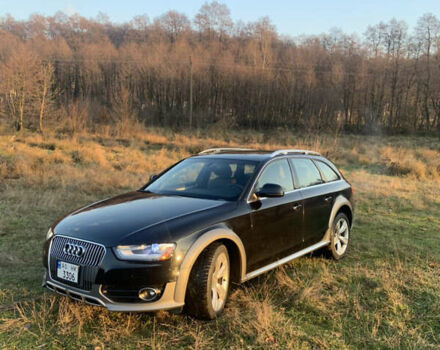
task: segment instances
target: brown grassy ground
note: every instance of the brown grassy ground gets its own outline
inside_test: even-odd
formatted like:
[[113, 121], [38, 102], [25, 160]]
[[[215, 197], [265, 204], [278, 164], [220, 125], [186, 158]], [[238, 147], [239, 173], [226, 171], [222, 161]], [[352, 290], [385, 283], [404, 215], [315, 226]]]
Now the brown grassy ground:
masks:
[[[418, 348], [435, 349], [440, 347], [440, 145], [439, 139], [425, 137], [378, 137], [323, 135], [300, 135], [282, 131], [269, 134], [210, 130], [188, 134], [156, 129], [119, 139], [101, 135], [79, 134], [73, 138], [60, 135], [43, 136], [35, 134], [12, 135], [4, 131], [0, 133], [0, 346], [6, 349], [41, 348], [103, 349], [114, 348], [305, 348], [319, 349], [350, 348]], [[41, 247], [48, 226], [63, 213], [95, 200], [140, 187], [150, 175], [183, 157], [212, 146], [242, 146], [268, 149], [294, 147], [315, 149], [330, 157], [340, 167], [355, 189], [357, 215], [350, 254], [338, 263], [315, 256], [302, 258], [233, 289], [224, 316], [214, 322], [201, 322], [185, 316], [161, 312], [153, 315], [132, 313], [124, 314], [110, 313], [100, 308], [83, 305], [49, 293], [40, 288], [42, 272]]]

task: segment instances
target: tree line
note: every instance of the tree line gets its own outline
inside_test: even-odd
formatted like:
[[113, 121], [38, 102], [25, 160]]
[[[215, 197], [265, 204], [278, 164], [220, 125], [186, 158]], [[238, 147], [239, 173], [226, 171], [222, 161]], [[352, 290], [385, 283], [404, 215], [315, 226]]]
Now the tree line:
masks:
[[311, 130], [329, 130], [340, 129], [357, 132], [387, 132], [440, 131], [440, 22], [434, 14], [424, 14], [411, 31], [405, 22], [394, 19], [369, 26], [362, 36], [348, 35], [337, 29], [320, 35], [292, 37], [280, 35], [268, 17], [250, 23], [232, 22], [229, 9], [223, 4], [214, 1], [203, 5], [192, 20], [182, 13], [170, 11], [152, 20], [146, 15], [134, 17], [129, 23], [113, 24], [104, 13], [93, 19], [59, 12], [52, 16], [31, 15], [27, 20], [19, 21], [8, 15], [0, 19], [0, 111], [2, 119], [18, 130], [25, 128], [43, 131], [47, 125], [74, 130], [107, 126], [123, 129], [135, 123], [173, 127], [204, 127], [215, 124], [228, 127], [265, 129], [283, 127]]

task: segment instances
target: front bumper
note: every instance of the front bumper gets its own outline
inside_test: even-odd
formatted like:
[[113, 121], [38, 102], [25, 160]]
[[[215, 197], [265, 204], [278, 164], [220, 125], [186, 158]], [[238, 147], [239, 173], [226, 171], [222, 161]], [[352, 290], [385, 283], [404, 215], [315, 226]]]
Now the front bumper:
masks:
[[[155, 263], [147, 264], [118, 260], [111, 249], [107, 249], [99, 244], [59, 235], [50, 240], [45, 242], [43, 255], [45, 268], [45, 272], [42, 285], [53, 291], [79, 301], [98, 306], [102, 306], [112, 311], [151, 311], [175, 309], [184, 306], [183, 297], [176, 301], [176, 285], [179, 274], [178, 268], [167, 262], [159, 264]], [[58, 260], [82, 266], [77, 284], [62, 280], [56, 276], [56, 266]], [[88, 254], [78, 257], [67, 254], [62, 249], [64, 242], [83, 245]], [[137, 297], [139, 290], [146, 287], [161, 290], [156, 299], [149, 301], [144, 301]]]
[[170, 282], [166, 283], [164, 290], [159, 299], [151, 302], [131, 303], [115, 302], [109, 299], [101, 292], [103, 286], [98, 284], [93, 284], [91, 290], [87, 291], [55, 281], [51, 277], [46, 269], [43, 279], [42, 285], [50, 290], [62, 295], [67, 296], [75, 300], [84, 302], [91, 305], [106, 307], [109, 311], [130, 312], [142, 312], [176, 309], [183, 307], [184, 303], [178, 302], [175, 299], [176, 282]]

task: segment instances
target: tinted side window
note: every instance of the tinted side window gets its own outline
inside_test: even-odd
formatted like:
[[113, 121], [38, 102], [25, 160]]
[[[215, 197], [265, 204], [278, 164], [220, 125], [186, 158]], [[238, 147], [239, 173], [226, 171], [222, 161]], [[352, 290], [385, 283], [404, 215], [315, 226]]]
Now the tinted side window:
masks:
[[270, 162], [263, 171], [258, 180], [255, 188], [255, 192], [258, 192], [264, 185], [268, 183], [273, 184], [277, 184], [283, 187], [285, 193], [286, 192], [293, 190], [293, 184], [291, 172], [289, 165], [286, 159]]
[[314, 164], [310, 159], [305, 159], [300, 158], [296, 159], [289, 159], [295, 170], [298, 181], [298, 187], [301, 188], [311, 186], [322, 183], [323, 181], [320, 174], [318, 170]]
[[318, 167], [323, 175], [324, 179], [328, 182], [335, 181], [339, 179], [339, 177], [335, 171], [329, 166], [323, 162], [319, 161], [315, 161], [315, 163]]

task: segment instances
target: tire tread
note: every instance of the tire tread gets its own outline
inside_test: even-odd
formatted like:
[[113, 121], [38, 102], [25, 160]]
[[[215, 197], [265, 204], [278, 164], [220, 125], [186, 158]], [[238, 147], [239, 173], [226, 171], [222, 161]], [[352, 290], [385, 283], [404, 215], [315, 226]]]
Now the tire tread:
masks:
[[210, 291], [208, 290], [210, 269], [217, 250], [220, 246], [224, 246], [220, 243], [213, 243], [202, 252], [196, 261], [191, 271], [188, 283], [185, 300], [185, 309], [187, 313], [194, 317], [201, 319], [213, 319], [218, 315], [210, 307]]

